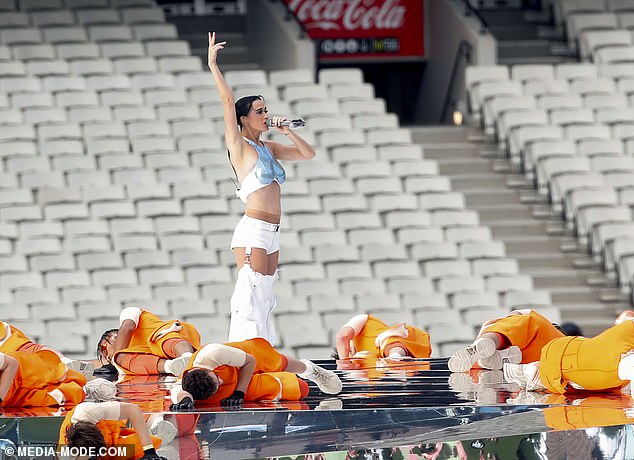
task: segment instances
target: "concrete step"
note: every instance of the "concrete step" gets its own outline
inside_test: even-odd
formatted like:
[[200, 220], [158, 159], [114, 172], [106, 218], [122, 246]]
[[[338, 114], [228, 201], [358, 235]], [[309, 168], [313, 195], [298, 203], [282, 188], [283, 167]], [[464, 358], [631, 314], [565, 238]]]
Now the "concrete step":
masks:
[[531, 256], [508, 253], [518, 260], [521, 274], [538, 275], [547, 270], [557, 269], [558, 270], [573, 270], [573, 262], [571, 256], [563, 256], [556, 253], [550, 256], [543, 253], [537, 253]]
[[473, 130], [469, 127], [451, 126], [421, 126], [419, 127], [411, 127], [412, 141], [416, 143], [424, 144], [429, 143], [460, 142], [464, 142]]
[[545, 226], [543, 222], [536, 221], [531, 219], [531, 220], [506, 221], [496, 222], [490, 222], [486, 224], [491, 228], [494, 239], [505, 241], [523, 241], [527, 238], [537, 236], [541, 237], [545, 236]]
[[550, 254], [553, 256], [561, 256], [560, 251], [560, 240], [557, 238], [545, 235], [541, 237], [533, 237], [535, 238], [507, 242], [505, 245], [507, 252], [512, 253], [517, 257], [529, 257], [532, 255], [536, 254], [540, 256], [545, 253]]
[[501, 175], [494, 173], [490, 173], [486, 174], [478, 174], [476, 177], [469, 174], [461, 175], [451, 174], [451, 180], [452, 190], [470, 193], [473, 191], [485, 189], [493, 190], [501, 192], [505, 191], [506, 179]]
[[424, 156], [427, 159], [432, 159], [441, 162], [448, 159], [465, 158], [480, 158], [480, 154], [479, 147], [473, 143], [463, 142], [457, 142], [455, 143], [443, 143], [445, 144], [431, 143], [427, 144], [423, 142]]
[[485, 205], [478, 205], [469, 207], [478, 211], [481, 223], [487, 225], [494, 225], [494, 223], [515, 220], [521, 220], [530, 219], [532, 215], [529, 209], [520, 204], [489, 204]]
[[490, 188], [485, 189], [474, 189], [466, 191], [462, 190], [465, 195], [465, 198], [468, 208], [473, 209], [484, 209], [488, 207], [503, 206], [516, 207], [518, 208], [522, 206], [518, 201], [517, 194], [511, 190], [493, 190]]
[[469, 173], [474, 175], [485, 174], [492, 172], [491, 166], [489, 162], [478, 157], [474, 158], [469, 157], [465, 158], [448, 157], [448, 158], [437, 159], [440, 174], [445, 175], [449, 175], [458, 174], [463, 175]]
[[[592, 288], [587, 283], [587, 276], [581, 274], [569, 269], [561, 269], [551, 268], [547, 270], [542, 270], [538, 273], [532, 274], [534, 284], [537, 289], [552, 289], [555, 293], [559, 288], [572, 288], [575, 293], [578, 288], [580, 292], [592, 292]], [[567, 291], [565, 289], [561, 292]]]

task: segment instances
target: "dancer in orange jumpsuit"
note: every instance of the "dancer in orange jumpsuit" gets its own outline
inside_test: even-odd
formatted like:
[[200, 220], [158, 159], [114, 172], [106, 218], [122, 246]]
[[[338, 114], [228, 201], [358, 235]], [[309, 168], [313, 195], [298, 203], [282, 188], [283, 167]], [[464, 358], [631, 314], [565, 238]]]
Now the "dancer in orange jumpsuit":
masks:
[[[60, 428], [59, 448], [66, 445], [70, 448], [80, 448], [91, 449], [94, 454], [102, 452], [107, 455], [98, 458], [161, 460], [165, 458], [159, 456], [156, 451], [162, 443], [169, 444], [176, 434], [176, 427], [171, 423], [163, 420], [162, 415], [154, 414], [159, 417], [149, 417], [147, 421], [142, 411], [135, 405], [131, 403], [112, 401], [96, 403], [83, 403], [67, 413], [65, 418]], [[124, 454], [107, 451], [109, 447], [125, 448]], [[127, 422], [132, 426], [127, 428]]]
[[337, 358], [344, 359], [352, 357], [357, 353], [361, 352], [365, 355], [372, 354], [379, 358], [388, 357], [396, 358], [401, 357], [428, 358], [431, 354], [430, 336], [419, 328], [402, 323], [390, 327], [374, 316], [367, 314], [361, 314], [353, 317], [339, 330], [336, 336], [336, 346]]
[[172, 389], [173, 410], [185, 409], [193, 407], [194, 401], [221, 402], [223, 406], [240, 407], [244, 401], [267, 400], [302, 400], [308, 393], [308, 386], [301, 378], [315, 382], [323, 393], [334, 394], [341, 392], [341, 382], [334, 372], [319, 367], [307, 359], [298, 360], [279, 353], [264, 338], [255, 338], [239, 342], [206, 345], [193, 355], [183, 375], [181, 384], [176, 384]]
[[94, 362], [90, 362], [75, 360], [65, 357], [62, 353], [47, 346], [41, 345], [36, 343], [19, 329], [13, 325], [6, 322], [0, 321], [0, 352], [9, 352], [18, 351], [30, 353], [45, 349], [53, 352], [58, 355], [62, 362], [70, 369], [81, 373], [86, 376], [91, 376], [95, 366]]
[[83, 387], [86, 383], [85, 376], [75, 371], [67, 369], [57, 354], [52, 351], [44, 349], [32, 352], [24, 352], [20, 351], [0, 353], [0, 407], [55, 406], [72, 405], [77, 404], [85, 398]]
[[550, 342], [543, 348], [539, 361], [520, 365], [504, 364], [504, 376], [507, 381], [518, 383], [520, 387], [529, 390], [547, 390], [553, 393], [563, 394], [576, 389], [589, 390], [617, 390], [628, 384], [634, 377], [634, 321], [627, 319], [592, 338], [576, 337], [561, 337]]
[[150, 374], [169, 373], [177, 376], [181, 374], [193, 352], [200, 348], [200, 335], [193, 325], [177, 320], [164, 321], [148, 311], [135, 307], [128, 307], [121, 311], [119, 328], [106, 331], [99, 340], [98, 347], [98, 358], [114, 365], [122, 373], [146, 375]]
[[504, 362], [516, 364], [521, 363], [528, 363], [539, 359], [542, 348], [553, 339], [564, 337], [564, 333], [549, 320], [535, 311], [528, 309], [523, 310], [515, 310], [505, 317], [487, 321], [483, 325], [475, 341], [470, 345], [455, 352], [449, 360], [448, 365], [451, 372], [465, 372], [471, 369], [476, 362], [482, 367], [488, 369], [501, 369]]

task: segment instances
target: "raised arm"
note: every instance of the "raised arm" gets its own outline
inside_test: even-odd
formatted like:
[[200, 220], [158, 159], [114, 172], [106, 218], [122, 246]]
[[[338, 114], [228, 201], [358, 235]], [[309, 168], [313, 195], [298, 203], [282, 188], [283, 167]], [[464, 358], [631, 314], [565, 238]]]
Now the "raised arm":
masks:
[[217, 57], [218, 51], [224, 48], [226, 42], [216, 42], [215, 32], [208, 34], [209, 43], [208, 54], [208, 66], [211, 72], [218, 90], [223, 107], [224, 112], [225, 132], [225, 140], [227, 148], [232, 156], [237, 160], [241, 160], [242, 154], [242, 137], [240, 133], [235, 111], [235, 102], [233, 92], [231, 88], [226, 81], [217, 64]]
[[133, 334], [136, 329], [142, 313], [141, 309], [137, 307], [128, 307], [120, 312], [120, 325], [113, 347], [112, 353], [114, 358], [114, 354], [128, 347], [130, 343]]
[[144, 415], [140, 408], [134, 404], [125, 402], [120, 402], [120, 420], [129, 420], [132, 427], [136, 432], [139, 438], [139, 440], [142, 446], [151, 446], [152, 444], [150, 433], [145, 421]]

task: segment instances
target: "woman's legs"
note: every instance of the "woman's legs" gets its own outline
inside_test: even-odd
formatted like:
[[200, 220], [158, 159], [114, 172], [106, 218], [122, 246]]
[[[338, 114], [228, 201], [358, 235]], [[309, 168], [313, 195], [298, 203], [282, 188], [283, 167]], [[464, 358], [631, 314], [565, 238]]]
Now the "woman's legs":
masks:
[[[269, 254], [267, 254], [265, 249], [259, 248], [251, 248], [251, 253], [249, 257], [249, 263], [253, 271], [266, 275], [274, 275], [278, 265], [279, 257], [279, 251]], [[245, 263], [247, 258], [246, 255], [246, 249], [243, 247], [238, 247], [233, 249], [238, 270], [240, 270]]]

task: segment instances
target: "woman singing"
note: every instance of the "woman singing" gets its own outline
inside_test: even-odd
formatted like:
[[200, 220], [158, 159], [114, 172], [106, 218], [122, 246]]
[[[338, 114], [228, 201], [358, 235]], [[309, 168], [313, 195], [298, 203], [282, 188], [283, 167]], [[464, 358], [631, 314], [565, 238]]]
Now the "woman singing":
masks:
[[229, 341], [239, 341], [261, 336], [275, 346], [276, 336], [271, 316], [276, 303], [272, 288], [277, 269], [279, 254], [279, 230], [281, 215], [281, 186], [285, 181], [285, 171], [277, 160], [306, 160], [315, 157], [315, 151], [307, 142], [288, 127], [281, 125], [287, 118], [279, 116], [272, 116], [269, 123], [292, 141], [292, 146], [270, 141], [265, 142], [260, 139], [262, 133], [269, 130], [268, 109], [262, 96], [247, 96], [235, 101], [232, 90], [224, 78], [216, 62], [218, 51], [225, 47], [226, 42], [216, 42], [215, 33], [209, 33], [208, 64], [224, 107], [225, 139], [231, 164], [240, 183], [237, 194], [246, 205], [245, 213], [235, 229], [231, 243], [236, 259], [238, 277], [231, 301], [231, 318]]

